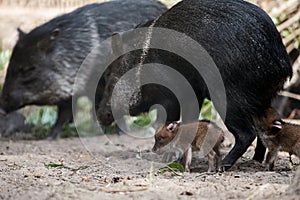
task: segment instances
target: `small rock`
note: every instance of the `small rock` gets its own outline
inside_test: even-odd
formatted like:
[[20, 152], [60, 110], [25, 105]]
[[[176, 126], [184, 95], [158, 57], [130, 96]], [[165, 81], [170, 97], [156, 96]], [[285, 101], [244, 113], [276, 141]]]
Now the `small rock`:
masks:
[[182, 195], [192, 196], [193, 194], [193, 193], [186, 191], [183, 192], [179, 194]]

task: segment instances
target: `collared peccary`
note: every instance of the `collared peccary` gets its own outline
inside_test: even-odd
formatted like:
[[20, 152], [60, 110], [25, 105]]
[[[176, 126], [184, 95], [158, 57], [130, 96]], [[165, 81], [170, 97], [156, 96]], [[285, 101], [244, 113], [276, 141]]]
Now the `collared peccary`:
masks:
[[[62, 125], [72, 121], [72, 89], [76, 73], [86, 56], [102, 41], [110, 36], [115, 32], [125, 31], [134, 28], [139, 24], [155, 18], [167, 10], [166, 6], [155, 0], [117, 0], [103, 3], [87, 5], [67, 14], [57, 17], [46, 23], [34, 29], [26, 34], [19, 29], [19, 38], [13, 50], [7, 72], [3, 89], [2, 98], [3, 109], [7, 112], [11, 112], [27, 105], [58, 105], [58, 118], [48, 137], [55, 138], [60, 132]], [[97, 90], [96, 102], [100, 100], [103, 92]]]
[[[224, 132], [215, 124], [207, 120], [203, 120], [193, 123], [185, 124], [181, 125], [181, 123], [177, 121], [171, 123], [167, 125], [161, 126], [155, 134], [155, 143], [153, 147], [152, 151], [159, 154], [163, 152], [163, 148], [173, 140], [177, 136], [181, 137], [187, 134], [193, 134], [193, 129], [197, 126], [197, 132], [194, 139], [190, 145], [185, 151], [180, 161], [181, 161], [187, 172], [191, 169], [189, 169], [192, 159], [192, 151], [200, 151], [201, 147], [203, 147], [205, 142], [212, 142], [216, 143], [212, 147], [212, 149], [207, 153], [208, 161], [209, 165], [208, 172], [218, 171], [221, 166], [221, 162], [222, 158], [220, 152], [220, 146], [224, 139]], [[217, 138], [216, 142], [213, 138]], [[212, 134], [208, 137], [207, 134]], [[181, 129], [178, 128], [181, 127]]]
[[[264, 144], [268, 149], [268, 153], [266, 159], [266, 170], [273, 170], [275, 161], [277, 157], [278, 151], [282, 151], [289, 152], [290, 156], [294, 154], [300, 158], [300, 126], [295, 124], [287, 123], [281, 120], [280, 116], [274, 108], [269, 108], [264, 116], [258, 119], [256, 122], [259, 134], [259, 136]], [[291, 157], [290, 160], [291, 162]]]
[[[262, 116], [270, 106], [271, 100], [282, 87], [286, 79], [292, 76], [292, 68], [286, 51], [279, 34], [271, 19], [263, 10], [252, 4], [242, 0], [183, 0], [166, 12], [152, 23], [151, 27], [161, 27], [184, 33], [199, 43], [210, 55], [218, 68], [225, 86], [227, 101], [227, 112], [224, 121], [227, 128], [235, 137], [235, 145], [226, 157], [222, 160], [223, 169], [228, 169], [241, 157], [257, 136], [254, 126], [253, 118]], [[190, 64], [178, 56], [158, 49], [150, 49], [144, 57], [143, 63], [160, 63], [171, 67], [185, 76], [196, 93], [200, 108], [205, 97], [210, 98], [207, 87], [199, 73]], [[111, 107], [106, 102], [110, 100], [112, 93], [113, 86], [123, 74], [133, 68], [140, 60], [142, 51], [136, 51], [125, 55], [122, 59], [121, 66], [116, 66], [110, 80], [106, 82], [106, 90], [98, 111], [100, 121], [111, 118]], [[259, 139], [254, 159], [262, 162], [264, 158], [265, 148]], [[146, 90], [142, 89], [140, 102], [144, 103], [145, 96], [150, 95], [153, 99], [155, 95], [155, 89]], [[179, 115], [166, 118], [175, 121], [179, 119]], [[181, 108], [171, 107], [179, 112]], [[166, 99], [172, 102], [167, 95]], [[161, 76], [158, 70], [157, 76]], [[197, 55], [198, 51], [193, 53]], [[157, 98], [165, 98], [157, 96]]]

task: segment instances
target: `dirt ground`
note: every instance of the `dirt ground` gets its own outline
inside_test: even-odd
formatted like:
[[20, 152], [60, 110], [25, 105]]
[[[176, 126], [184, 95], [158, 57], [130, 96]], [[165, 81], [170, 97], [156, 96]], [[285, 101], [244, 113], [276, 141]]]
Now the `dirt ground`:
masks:
[[[207, 167], [206, 158], [197, 159], [192, 163], [191, 173], [186, 173], [182, 176], [171, 177], [171, 173], [157, 174], [158, 170], [166, 165], [159, 156], [150, 151], [154, 141], [152, 137], [148, 139], [137, 139], [127, 135], [111, 135], [107, 137], [102, 136], [82, 138], [60, 139], [56, 141], [0, 140], [0, 199], [121, 199], [244, 199], [297, 199], [297, 197], [289, 195], [285, 192], [293, 180], [295, 172], [290, 170], [287, 154], [280, 154], [274, 172], [266, 172], [263, 165], [250, 159], [254, 152], [253, 147], [249, 148], [247, 152], [229, 172], [206, 174]], [[63, 164], [63, 167], [48, 167], [49, 163], [56, 164]], [[295, 169], [299, 164], [299, 160], [293, 156], [293, 160], [296, 164]], [[229, 149], [225, 148], [222, 153], [226, 153]]]

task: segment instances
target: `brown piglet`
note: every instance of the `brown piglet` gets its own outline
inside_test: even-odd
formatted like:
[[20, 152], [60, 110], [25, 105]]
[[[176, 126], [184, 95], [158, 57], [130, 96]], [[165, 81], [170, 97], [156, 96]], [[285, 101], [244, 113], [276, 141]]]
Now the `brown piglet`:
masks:
[[[256, 122], [257, 124], [259, 136], [267, 149], [268, 147], [268, 153], [266, 157], [266, 162], [265, 160], [267, 170], [273, 170], [275, 161], [276, 161], [278, 152], [280, 151], [289, 152], [290, 156], [294, 154], [300, 158], [300, 125], [289, 123], [282, 121], [279, 115], [274, 108], [269, 108], [266, 112], [264, 116], [260, 118], [260, 120]], [[290, 160], [291, 162], [291, 157]]]
[[220, 152], [220, 146], [224, 139], [224, 131], [215, 124], [207, 120], [200, 120], [202, 121], [185, 124], [182, 124], [178, 121], [170, 123], [169, 125], [165, 125], [158, 129], [155, 135], [155, 143], [152, 151], [160, 155], [164, 150], [164, 148], [174, 140], [176, 135], [179, 140], [189, 137], [193, 137], [189, 145], [185, 148], [181, 159], [179, 159], [181, 164], [183, 164], [186, 172], [189, 172], [192, 158], [192, 152], [196, 151], [200, 151], [201, 147], [203, 150], [204, 148], [209, 149], [207, 154], [209, 166], [208, 173], [216, 170], [219, 171], [221, 166], [221, 162], [222, 158]]

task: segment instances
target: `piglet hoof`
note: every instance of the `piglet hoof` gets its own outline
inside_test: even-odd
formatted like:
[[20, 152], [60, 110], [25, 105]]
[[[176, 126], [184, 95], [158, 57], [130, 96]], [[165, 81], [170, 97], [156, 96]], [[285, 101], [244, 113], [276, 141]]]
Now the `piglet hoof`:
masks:
[[190, 173], [190, 171], [189, 167], [185, 167], [185, 171], [183, 172]]
[[208, 175], [212, 175], [216, 173], [217, 172], [209, 168], [206, 173]]
[[217, 169], [216, 167], [216, 173], [220, 173], [224, 172], [222, 169], [222, 167], [218, 167]]
[[270, 171], [268, 172], [274, 171], [272, 167], [268, 166], [266, 168], [265, 166], [265, 171]]

